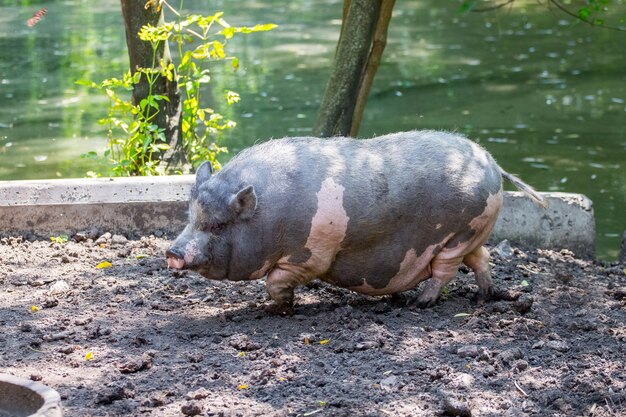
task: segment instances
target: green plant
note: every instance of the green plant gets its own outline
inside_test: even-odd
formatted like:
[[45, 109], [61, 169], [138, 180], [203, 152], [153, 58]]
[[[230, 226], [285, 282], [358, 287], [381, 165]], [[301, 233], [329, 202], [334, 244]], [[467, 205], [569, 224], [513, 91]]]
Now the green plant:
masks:
[[[239, 68], [239, 59], [226, 54], [227, 43], [236, 35], [270, 30], [277, 26], [273, 24], [257, 25], [253, 27], [233, 27], [224, 20], [222, 12], [207, 16], [193, 15], [183, 16], [164, 0], [160, 0], [159, 6], [166, 6], [177, 18], [177, 22], [167, 22], [158, 26], [144, 25], [138, 34], [141, 40], [150, 43], [153, 53], [151, 68], [140, 68], [133, 74], [129, 71], [120, 78], [108, 78], [98, 84], [88, 81], [78, 81], [79, 84], [86, 85], [104, 92], [109, 98], [108, 115], [99, 122], [107, 126], [108, 146], [103, 156], [112, 163], [111, 174], [116, 176], [139, 175], [156, 175], [165, 173], [160, 158], [169, 148], [169, 138], [165, 138], [165, 129], [154, 123], [154, 118], [160, 111], [159, 102], [169, 100], [167, 96], [154, 94], [152, 88], [160, 76], [176, 82], [180, 90], [182, 104], [181, 129], [183, 159], [196, 167], [203, 161], [210, 160], [215, 170], [220, 168], [217, 155], [228, 150], [219, 144], [222, 132], [235, 127], [236, 123], [226, 119], [213, 109], [201, 106], [202, 87], [211, 82], [210, 63], [218, 61], [230, 61], [234, 70]], [[177, 65], [156, 60], [157, 50], [162, 42], [171, 41], [176, 44], [180, 61]], [[144, 75], [150, 87], [147, 96], [134, 106], [130, 99], [130, 92]], [[234, 91], [225, 91], [223, 98], [227, 105], [232, 105], [241, 99]], [[85, 157], [98, 158], [97, 152], [88, 152]], [[181, 0], [179, 11], [184, 6]]]
[[54, 236], [50, 237], [51, 243], [64, 244], [68, 242], [69, 238], [67, 235], [63, 234], [62, 234], [58, 236]]

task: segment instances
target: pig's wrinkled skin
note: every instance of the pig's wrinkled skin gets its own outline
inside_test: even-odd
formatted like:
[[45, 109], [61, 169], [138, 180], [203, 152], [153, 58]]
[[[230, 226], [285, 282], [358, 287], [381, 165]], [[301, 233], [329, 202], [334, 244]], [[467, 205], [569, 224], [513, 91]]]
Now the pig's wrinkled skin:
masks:
[[478, 300], [486, 300], [492, 288], [488, 251], [483, 247], [496, 221], [503, 200], [502, 175], [541, 203], [543, 199], [519, 179], [503, 171], [483, 148], [459, 135], [432, 131], [411, 131], [365, 140], [345, 139], [289, 138], [269, 141], [243, 151], [214, 176], [207, 162], [199, 168], [191, 195], [189, 223], [166, 254], [169, 267], [193, 269], [210, 279], [249, 280], [267, 276], [266, 285], [276, 312], [291, 312], [294, 288], [317, 278], [364, 294], [383, 295], [410, 290], [426, 279], [425, 285], [417, 301], [419, 306], [432, 306], [436, 301], [442, 288], [454, 278], [461, 262], [474, 270], [479, 289]]

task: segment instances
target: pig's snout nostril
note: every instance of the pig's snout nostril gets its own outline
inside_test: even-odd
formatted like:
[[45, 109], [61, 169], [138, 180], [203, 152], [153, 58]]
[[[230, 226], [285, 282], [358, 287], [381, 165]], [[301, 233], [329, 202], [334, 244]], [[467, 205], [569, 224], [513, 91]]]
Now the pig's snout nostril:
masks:
[[169, 268], [178, 269], [182, 269], [185, 267], [185, 263], [184, 256], [179, 249], [175, 248], [171, 248], [166, 251], [166, 258], [167, 264]]
[[183, 259], [184, 256], [180, 250], [180, 249], [174, 247], [167, 250], [165, 256], [166, 254], [166, 258], [170, 258]]

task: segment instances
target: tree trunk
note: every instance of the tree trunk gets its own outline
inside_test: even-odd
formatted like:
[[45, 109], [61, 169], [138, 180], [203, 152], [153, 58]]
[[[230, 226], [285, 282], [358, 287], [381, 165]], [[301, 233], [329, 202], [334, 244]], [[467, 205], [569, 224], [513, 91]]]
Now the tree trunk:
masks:
[[375, 30], [373, 42], [365, 70], [361, 82], [353, 114], [353, 118], [350, 131], [350, 136], [357, 137], [361, 122], [362, 117], [372, 84], [381, 60], [383, 52], [387, 42], [387, 33], [393, 9], [396, 0], [383, 0]]
[[322, 103], [314, 131], [315, 136], [327, 137], [335, 135], [356, 136], [359, 127], [366, 101], [386, 43], [387, 30], [395, 0], [345, 0], [343, 11], [343, 22], [336, 52], [335, 63]]
[[[164, 154], [156, 156], [162, 159], [164, 169], [169, 170], [184, 165], [186, 161], [182, 147], [182, 137], [181, 122], [182, 106], [180, 94], [176, 80], [169, 81], [164, 77], [159, 77], [152, 88], [152, 95], [163, 95], [169, 97], [169, 102], [162, 99], [159, 103], [159, 113], [151, 120], [159, 127], [165, 129], [165, 136], [170, 148]], [[156, 26], [163, 23], [163, 17], [162, 10], [157, 9], [158, 2], [154, 2], [146, 9], [146, 1], [141, 0], [121, 0], [121, 5], [125, 26], [131, 73], [135, 73], [138, 68], [151, 68], [153, 64], [153, 52], [151, 43], [140, 40], [138, 34], [142, 26], [149, 24]], [[133, 87], [132, 101], [135, 106], [149, 94], [149, 85], [146, 78], [142, 76], [141, 81]], [[161, 42], [156, 52], [156, 66], [162, 58], [166, 66], [171, 62], [169, 47], [167, 42]]]

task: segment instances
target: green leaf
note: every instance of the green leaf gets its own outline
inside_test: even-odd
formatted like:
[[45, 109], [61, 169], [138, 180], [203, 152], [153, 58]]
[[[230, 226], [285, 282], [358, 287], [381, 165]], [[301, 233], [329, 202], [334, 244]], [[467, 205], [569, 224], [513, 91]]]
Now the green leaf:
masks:
[[476, 4], [477, 1], [475, 0], [464, 0], [462, 4], [459, 8], [459, 12], [460, 12], [464, 13], [469, 12], [473, 9]]
[[231, 39], [234, 35], [236, 32], [236, 28], [232, 27], [228, 27], [217, 33], [222, 35], [227, 39]]
[[525, 287], [529, 286], [529, 285], [528, 281], [524, 280], [521, 282], [521, 286]]
[[142, 141], [142, 153], [145, 153], [147, 149], [151, 143], [151, 139], [149, 136], [145, 136]]
[[591, 14], [590, 8], [584, 7], [580, 9], [579, 8], [578, 14], [579, 18], [583, 20], [588, 20]]
[[186, 51], [188, 52], [185, 52], [181, 60], [180, 67], [184, 67], [188, 63], [191, 58], [192, 52], [190, 51]]
[[225, 95], [226, 100], [228, 105], [231, 105], [240, 101], [240, 97], [238, 93], [231, 91], [227, 91]]
[[140, 126], [140, 123], [136, 120], [134, 120], [128, 127], [128, 132], [132, 134], [133, 133], [135, 133]]
[[150, 106], [158, 110], [159, 108], [158, 103], [155, 97], [156, 96], [149, 96], [148, 98], [148, 102]]
[[213, 49], [214, 53], [210, 54], [213, 56], [217, 56], [219, 59], [223, 59], [225, 56], [224, 46], [221, 42], [217, 41], [213, 41]]
[[263, 24], [259, 25], [254, 26], [254, 30], [259, 31], [269, 31], [274, 29], [278, 27], [278, 25], [276, 24]]
[[93, 151], [90, 151], [88, 152], [80, 155], [81, 159], [82, 158], [96, 159], [97, 157], [97, 152]]
[[211, 80], [210, 72], [209, 70], [205, 70], [201, 72], [199, 77], [197, 80], [198, 84], [199, 83], [205, 84], [210, 82]]
[[63, 244], [67, 242], [69, 238], [67, 235], [63, 234], [60, 235], [55, 237], [50, 237], [51, 242], [54, 243]]
[[273, 24], [258, 24], [251, 28], [245, 27], [241, 27], [241, 32], [246, 34], [256, 32], [264, 31], [268, 31], [273, 29], [277, 27], [279, 25]]
[[166, 150], [170, 149], [170, 145], [166, 143], [159, 143], [155, 145], [154, 145], [157, 149], [162, 150]]
[[76, 83], [75, 84], [81, 85], [97, 89], [100, 87], [95, 83], [91, 81], [87, 80], [78, 80], [74, 82]]

